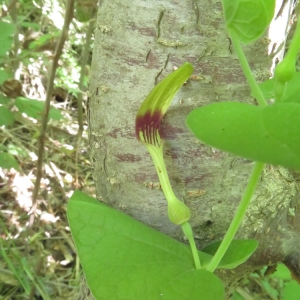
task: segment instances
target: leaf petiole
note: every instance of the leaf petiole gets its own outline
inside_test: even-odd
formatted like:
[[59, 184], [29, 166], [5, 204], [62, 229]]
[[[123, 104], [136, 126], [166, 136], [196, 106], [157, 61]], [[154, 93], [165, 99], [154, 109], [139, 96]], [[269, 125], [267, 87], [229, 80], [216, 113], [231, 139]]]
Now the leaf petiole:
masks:
[[214, 256], [206, 269], [211, 272], [214, 272], [224, 255], [226, 251], [234, 237], [242, 221], [248, 206], [250, 202], [256, 188], [258, 182], [260, 178], [260, 176], [265, 164], [260, 162], [256, 162], [248, 183], [241, 201], [238, 207], [234, 217], [227, 231], [223, 240]]
[[259, 87], [252, 73], [247, 60], [243, 51], [240, 43], [236, 34], [233, 30], [229, 30], [229, 34], [231, 38], [232, 42], [233, 45], [237, 55], [242, 69], [249, 85], [251, 89], [251, 91], [253, 95], [261, 106], [267, 106], [267, 103], [264, 97], [262, 92]]
[[[245, 213], [253, 195], [265, 164], [260, 162], [256, 162], [248, 183], [234, 217], [226, 233], [224, 238], [219, 247], [213, 258], [209, 264], [206, 270], [213, 272], [217, 267], [225, 253], [234, 237], [244, 217]], [[242, 69], [249, 85], [252, 93], [257, 100], [260, 106], [267, 106], [267, 103], [252, 73], [247, 60], [243, 51], [240, 43], [238, 37], [234, 31], [229, 29], [229, 34], [232, 40], [233, 45], [237, 54]]]

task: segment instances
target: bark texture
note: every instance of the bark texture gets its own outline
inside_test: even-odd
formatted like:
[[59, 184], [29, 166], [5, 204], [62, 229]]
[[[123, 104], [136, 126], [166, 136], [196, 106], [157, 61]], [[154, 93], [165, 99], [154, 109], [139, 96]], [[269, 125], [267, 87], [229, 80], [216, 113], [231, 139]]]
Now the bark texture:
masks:
[[[222, 239], [229, 225], [242, 194], [253, 166], [253, 162], [230, 155], [203, 145], [196, 140], [185, 125], [185, 118], [192, 109], [212, 102], [231, 101], [256, 102], [250, 94], [236, 56], [232, 51], [230, 41], [225, 31], [221, 2], [212, 0], [176, 1], [143, 0], [122, 1], [101, 0], [98, 15], [91, 77], [89, 118], [91, 153], [94, 165], [94, 178], [99, 199], [156, 229], [183, 241], [182, 229], [170, 223], [167, 216], [166, 201], [160, 188], [153, 164], [145, 147], [135, 139], [135, 117], [138, 107], [154, 85], [184, 62], [189, 61], [195, 68], [194, 79], [187, 82], [176, 96], [163, 121], [163, 131], [166, 166], [175, 192], [192, 210], [191, 223], [200, 248], [216, 240]], [[260, 244], [259, 248], [248, 262], [233, 271], [222, 271], [218, 274], [225, 280], [229, 294], [243, 276], [265, 265], [287, 260], [289, 256], [299, 265], [298, 251], [300, 226], [299, 213], [299, 195], [296, 181], [288, 171], [282, 168], [266, 166], [256, 193], [237, 238], [257, 238]], [[262, 38], [254, 44], [243, 48], [258, 82], [268, 78], [272, 59], [267, 53], [270, 46], [268, 40]]]

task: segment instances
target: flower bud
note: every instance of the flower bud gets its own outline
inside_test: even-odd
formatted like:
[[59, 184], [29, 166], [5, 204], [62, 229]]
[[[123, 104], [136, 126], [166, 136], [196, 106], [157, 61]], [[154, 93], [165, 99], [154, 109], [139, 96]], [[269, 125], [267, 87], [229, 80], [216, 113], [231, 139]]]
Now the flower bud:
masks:
[[288, 57], [285, 57], [283, 61], [278, 64], [275, 69], [275, 76], [274, 76], [277, 81], [280, 81], [284, 83], [287, 82], [292, 79], [292, 78], [296, 72], [295, 63], [296, 62], [292, 59]]
[[191, 213], [189, 208], [181, 201], [176, 198], [175, 198], [171, 200], [173, 201], [168, 201], [168, 215], [171, 222], [177, 225], [180, 225], [186, 222], [190, 219]]

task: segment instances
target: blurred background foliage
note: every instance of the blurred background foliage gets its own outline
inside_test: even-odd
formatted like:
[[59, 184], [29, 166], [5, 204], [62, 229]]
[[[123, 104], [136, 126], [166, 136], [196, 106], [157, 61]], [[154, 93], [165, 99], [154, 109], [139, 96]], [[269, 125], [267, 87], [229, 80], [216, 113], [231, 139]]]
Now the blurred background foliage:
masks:
[[[0, 164], [0, 300], [11, 299], [87, 299], [88, 295], [82, 294], [81, 270], [66, 218], [66, 205], [69, 197], [75, 189], [79, 189], [94, 197], [92, 173], [88, 153], [87, 117], [88, 81], [92, 57], [97, 0], [70, 0], [66, 1], [56, 0], [20, 0], [5, 0], [1, 2], [0, 19]], [[276, 272], [270, 276], [264, 277], [265, 269], [244, 280], [231, 299], [277, 299], [287, 300], [300, 299], [300, 292], [298, 283], [292, 280], [287, 268], [280, 264]], [[56, 50], [60, 41], [63, 47], [61, 53]], [[66, 17], [68, 9], [72, 10], [69, 19]], [[56, 59], [57, 67], [53, 66]], [[67, 21], [71, 24], [65, 27]]]
[[[0, 20], [0, 129], [1, 142], [0, 149], [0, 299], [80, 299], [79, 289], [81, 272], [66, 218], [66, 205], [69, 197], [75, 189], [80, 189], [94, 196], [91, 168], [87, 152], [88, 147], [86, 113], [88, 79], [93, 47], [93, 31], [95, 24], [96, 0], [75, 1], [73, 17], [69, 18], [70, 24], [67, 29], [67, 37], [64, 41], [61, 55], [57, 51], [57, 45], [64, 32], [66, 11], [74, 1], [42, 0], [32, 1], [27, 0], [15, 1], [1, 1]], [[43, 141], [43, 163], [39, 165], [41, 137]], [[47, 92], [50, 93], [50, 111], [46, 111]], [[49, 83], [51, 72], [55, 73], [52, 89]], [[39, 181], [37, 197], [33, 200], [35, 186]], [[46, 120], [47, 127], [44, 136], [42, 123]], [[57, 68], [52, 66], [55, 59], [59, 60]], [[42, 173], [37, 171], [41, 167]]]

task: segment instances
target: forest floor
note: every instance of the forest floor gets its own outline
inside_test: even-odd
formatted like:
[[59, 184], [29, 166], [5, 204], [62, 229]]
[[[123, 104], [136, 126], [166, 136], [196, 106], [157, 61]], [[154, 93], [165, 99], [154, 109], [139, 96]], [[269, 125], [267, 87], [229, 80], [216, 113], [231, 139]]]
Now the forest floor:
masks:
[[86, 129], [78, 143], [77, 138], [77, 116], [76, 109], [63, 107], [66, 103], [55, 103], [55, 107], [61, 109], [64, 119], [60, 121], [50, 121], [45, 142], [45, 148], [43, 170], [39, 194], [35, 210], [32, 201], [32, 195], [36, 178], [36, 173], [38, 134], [40, 122], [25, 116], [17, 121], [13, 126], [0, 132], [0, 138], [6, 145], [15, 150], [19, 165], [19, 172], [14, 169], [0, 169], [0, 288], [0, 299], [58, 299], [79, 299], [79, 290], [81, 275], [81, 269], [70, 232], [66, 215], [66, 209], [69, 198], [75, 189], [79, 189], [94, 197], [94, 189], [88, 153], [88, 139]]

